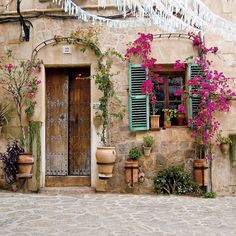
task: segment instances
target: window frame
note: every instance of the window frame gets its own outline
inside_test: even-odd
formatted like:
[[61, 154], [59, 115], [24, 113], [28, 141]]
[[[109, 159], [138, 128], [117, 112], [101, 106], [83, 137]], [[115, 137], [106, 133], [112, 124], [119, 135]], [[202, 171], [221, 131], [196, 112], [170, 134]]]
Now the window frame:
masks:
[[[157, 72], [162, 73], [166, 71], [167, 71], [167, 73], [173, 72], [174, 74], [176, 71], [181, 72], [185, 75], [185, 79], [184, 83], [185, 87], [188, 91], [189, 95], [186, 100], [185, 106], [186, 110], [185, 115], [186, 113], [186, 117], [187, 121], [188, 119], [193, 117], [193, 113], [196, 113], [200, 103], [200, 99], [199, 96], [195, 96], [194, 94], [191, 94], [191, 86], [187, 86], [188, 81], [195, 76], [200, 75], [202, 75], [202, 70], [200, 65], [196, 63], [188, 63], [187, 65], [186, 63], [186, 67], [187, 68], [178, 70], [174, 69], [173, 64], [169, 64], [155, 65], [151, 70], [154, 72], [159, 73]], [[146, 109], [146, 112], [145, 117], [143, 116], [146, 120], [146, 121], [145, 125], [139, 127], [135, 127], [132, 122], [133, 116], [139, 116], [139, 110], [135, 110], [131, 113], [132, 107], [131, 101], [136, 98], [133, 95], [131, 89], [133, 83], [136, 83], [135, 79], [136, 78], [132, 76], [131, 69], [134, 68], [138, 68], [143, 71], [141, 64], [137, 64], [129, 63], [128, 70], [128, 79], [129, 87], [128, 91], [129, 101], [129, 105], [128, 109], [129, 115], [129, 130], [131, 131], [150, 130], [149, 127], [150, 103], [148, 94], [144, 95], [140, 93], [140, 95], [145, 96], [146, 96], [145, 99], [146, 103], [144, 104], [142, 108]], [[144, 76], [146, 74], [143, 74], [143, 79], [142, 77], [143, 80], [147, 79], [147, 76]], [[146, 68], [146, 73], [148, 72], [148, 68]], [[176, 127], [182, 127], [184, 126], [173, 126]], [[188, 127], [187, 123], [184, 127]], [[132, 113], [135, 112], [134, 114]]]
[[[163, 105], [164, 109], [166, 109], [170, 108], [170, 104], [171, 100], [169, 98], [169, 82], [170, 76], [176, 76], [180, 75], [183, 76], [183, 89], [184, 91], [187, 87], [188, 74], [188, 70], [187, 66], [185, 69], [174, 69], [173, 64], [157, 64], [159, 65], [155, 65], [153, 69], [151, 71], [160, 75], [161, 78], [163, 74], [165, 76], [164, 81], [164, 98]], [[187, 103], [186, 105], [185, 103], [185, 110], [186, 119], [188, 119]], [[180, 105], [183, 101], [183, 97], [181, 97], [181, 99], [179, 102]], [[163, 115], [161, 111], [162, 122], [160, 119], [160, 122], [163, 123]], [[178, 127], [177, 125], [173, 125], [175, 128], [175, 126]], [[187, 126], [187, 123], [186, 125], [183, 126]]]

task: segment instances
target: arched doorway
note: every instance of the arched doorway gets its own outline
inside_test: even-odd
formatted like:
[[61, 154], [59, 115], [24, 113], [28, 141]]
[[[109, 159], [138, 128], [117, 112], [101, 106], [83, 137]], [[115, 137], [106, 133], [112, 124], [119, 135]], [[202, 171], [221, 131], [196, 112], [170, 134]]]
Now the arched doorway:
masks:
[[[90, 79], [96, 68], [97, 64], [93, 51], [89, 50], [83, 53], [80, 50], [79, 43], [71, 44], [69, 38], [61, 38], [59, 43], [57, 39], [53, 39], [40, 43], [33, 52], [32, 56], [36, 56], [44, 61], [44, 67], [41, 73], [43, 84], [42, 82], [41, 100], [38, 102], [41, 103], [41, 120], [43, 124], [41, 179], [41, 186], [95, 186], [96, 178], [96, 169], [95, 152], [97, 144], [97, 131], [91, 123], [94, 110], [92, 104], [98, 101], [99, 95], [96, 91], [94, 81]], [[63, 49], [64, 45], [71, 46], [71, 54], [64, 54]]]

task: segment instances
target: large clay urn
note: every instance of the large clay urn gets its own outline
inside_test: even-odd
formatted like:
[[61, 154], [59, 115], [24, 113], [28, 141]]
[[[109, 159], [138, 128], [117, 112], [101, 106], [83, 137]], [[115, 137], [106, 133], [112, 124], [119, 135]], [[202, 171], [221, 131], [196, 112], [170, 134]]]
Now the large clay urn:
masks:
[[116, 154], [115, 147], [97, 147], [96, 155], [96, 159], [98, 168], [98, 174], [100, 179], [107, 179], [112, 177], [112, 173], [116, 158]]
[[34, 159], [32, 155], [32, 153], [20, 153], [19, 156], [19, 158], [17, 162], [17, 167], [18, 173], [20, 176], [21, 177], [29, 177], [31, 174], [32, 168], [34, 163]]

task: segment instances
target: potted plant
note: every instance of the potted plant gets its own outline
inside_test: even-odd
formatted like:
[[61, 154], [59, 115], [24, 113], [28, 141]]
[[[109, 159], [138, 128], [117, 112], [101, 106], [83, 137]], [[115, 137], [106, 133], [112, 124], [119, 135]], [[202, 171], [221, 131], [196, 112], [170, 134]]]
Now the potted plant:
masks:
[[4, 105], [0, 104], [0, 134], [1, 134], [3, 126], [7, 124], [8, 122], [10, 110], [8, 109], [9, 103], [8, 105]]
[[160, 115], [157, 115], [156, 112], [157, 112], [156, 108], [156, 104], [157, 100], [156, 101], [156, 96], [153, 91], [152, 91], [150, 95], [150, 101], [152, 113], [150, 116], [150, 122], [151, 130], [159, 130], [160, 124], [159, 126], [160, 119]]
[[181, 104], [177, 106], [179, 107], [178, 108], [176, 112], [176, 116], [177, 124], [178, 126], [182, 126], [185, 125], [186, 121], [186, 115], [185, 111], [186, 112], [185, 108], [185, 104]]
[[154, 145], [154, 140], [153, 136], [152, 136], [148, 134], [147, 135], [143, 137], [143, 143], [144, 143], [143, 147], [144, 151], [144, 155], [147, 157], [150, 156], [151, 151], [152, 147], [153, 143]]
[[203, 140], [199, 137], [196, 138], [195, 147], [195, 158], [193, 161], [194, 179], [197, 184], [204, 190], [208, 184], [208, 166], [206, 150], [207, 150], [207, 145], [203, 143]]
[[170, 128], [171, 126], [171, 119], [175, 117], [176, 117], [176, 109], [163, 109], [164, 113], [164, 127], [166, 128]]
[[[37, 74], [37, 67], [40, 68], [40, 63], [38, 59], [33, 59], [30, 61], [19, 61], [14, 64], [8, 62], [0, 67], [1, 70], [4, 76], [1, 78], [0, 83], [3, 89], [7, 92], [9, 96], [12, 100], [15, 106], [19, 123], [20, 129], [20, 133], [19, 137], [21, 150], [27, 150], [27, 142], [26, 137], [25, 130], [23, 126], [23, 116], [25, 113], [27, 118], [28, 124], [31, 119], [34, 112], [35, 104], [36, 106], [35, 98], [41, 81]], [[18, 159], [19, 171], [23, 171], [26, 176], [25, 168], [27, 165], [32, 166], [33, 158], [31, 153], [20, 153]], [[12, 54], [12, 51], [8, 49], [6, 53], [8, 60], [16, 61]]]
[[7, 149], [5, 153], [1, 153], [0, 156], [1, 161], [2, 159], [3, 164], [3, 168], [5, 181], [9, 184], [12, 184], [17, 181], [16, 180], [18, 171], [17, 166], [18, 168], [17, 163], [19, 159], [19, 154], [25, 151], [19, 146], [19, 145], [17, 141], [16, 140], [11, 143], [8, 143]]
[[138, 167], [139, 169], [138, 159], [143, 155], [138, 147], [132, 147], [129, 151], [129, 155], [128, 153], [129, 158], [125, 161], [125, 170], [126, 182], [132, 185], [133, 187], [133, 183], [139, 182], [138, 181]]
[[222, 153], [223, 154], [225, 155], [229, 153], [230, 146], [232, 143], [231, 139], [228, 137], [222, 136], [222, 130], [219, 130], [217, 133], [216, 141], [219, 143], [219, 146]]
[[[104, 53], [100, 51], [98, 55], [98, 67], [94, 76], [95, 80], [95, 84], [99, 87], [97, 88], [103, 93], [99, 99], [99, 112], [100, 110], [99, 118], [101, 119], [102, 123], [101, 131], [99, 135], [102, 146], [97, 147], [96, 156], [97, 163], [98, 167], [99, 179], [106, 179], [112, 177], [112, 172], [116, 157], [115, 147], [111, 146], [110, 131], [110, 125], [112, 117], [123, 119], [123, 111], [119, 110], [118, 107], [122, 107], [120, 100], [116, 97], [112, 80], [111, 80], [114, 75], [110, 72], [112, 65], [112, 61], [106, 57], [109, 56], [115, 55], [121, 58], [121, 57], [119, 53], [111, 49]], [[117, 112], [111, 112], [112, 107], [116, 107]]]
[[93, 122], [96, 127], [98, 127], [102, 125], [103, 121], [102, 116], [99, 112], [95, 112], [93, 119]]

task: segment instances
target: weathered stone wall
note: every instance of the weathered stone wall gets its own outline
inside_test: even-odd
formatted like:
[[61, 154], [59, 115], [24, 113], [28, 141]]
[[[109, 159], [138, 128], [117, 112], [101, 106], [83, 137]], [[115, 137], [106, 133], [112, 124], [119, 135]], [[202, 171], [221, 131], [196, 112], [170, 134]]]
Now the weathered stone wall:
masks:
[[128, 152], [132, 147], [137, 146], [142, 150], [143, 142], [143, 137], [147, 132], [135, 132], [134, 136], [132, 140], [124, 140], [120, 142], [117, 146], [117, 158], [116, 165], [114, 171], [114, 177], [109, 181], [109, 185], [110, 191], [115, 192], [123, 192], [146, 193], [151, 193], [154, 191], [153, 184], [153, 179], [158, 171], [163, 169], [171, 165], [179, 165], [183, 166], [190, 171], [192, 171], [192, 164], [194, 157], [194, 150], [193, 141], [191, 137], [190, 132], [188, 128], [171, 128], [166, 130], [156, 131], [151, 131], [150, 134], [155, 138], [155, 143], [152, 149], [151, 155], [148, 157], [143, 156], [139, 159], [139, 163], [145, 175], [145, 179], [143, 183], [135, 183], [133, 188], [130, 188], [125, 181], [125, 172], [124, 163], [128, 156]]
[[[157, 171], [173, 164], [179, 164], [184, 165], [187, 169], [192, 170], [192, 161], [194, 157], [193, 141], [187, 128], [172, 128], [165, 130], [149, 132], [155, 137], [155, 145], [150, 157], [141, 157], [140, 163], [145, 174], [145, 181], [141, 184], [136, 184], [133, 189], [129, 189], [124, 179], [124, 160], [127, 158], [129, 149], [135, 145], [142, 146], [142, 138], [146, 132], [130, 132], [128, 129], [128, 76], [127, 63], [124, 62], [114, 61], [113, 72], [120, 71], [119, 75], [115, 76], [114, 81], [117, 94], [125, 106], [125, 118], [121, 121], [113, 122], [111, 130], [111, 135], [112, 144], [117, 147], [117, 159], [114, 171], [114, 177], [108, 181], [108, 191], [117, 192], [126, 192], [147, 193], [153, 191], [153, 177]], [[0, 32], [7, 32], [0, 35], [0, 56], [3, 56], [3, 49], [6, 45], [13, 49], [19, 59], [26, 59], [30, 58], [32, 50], [40, 43], [57, 35], [62, 36], [69, 36], [71, 32], [79, 28], [84, 30], [91, 25], [88, 23], [83, 23], [76, 19], [66, 19], [56, 20], [46, 17], [41, 17], [30, 20], [35, 27], [31, 28], [30, 42], [19, 42], [20, 30], [20, 23], [12, 23], [0, 24]], [[127, 43], [134, 40], [137, 36], [137, 32], [162, 33], [157, 27], [144, 27], [121, 29], [110, 29], [105, 26], [102, 26], [99, 38], [102, 51], [114, 46], [120, 53], [125, 53]], [[236, 43], [231, 39], [227, 40], [212, 34], [208, 33], [204, 36], [208, 46], [220, 46], [219, 57], [214, 57], [214, 66], [222, 71], [231, 78], [233, 87], [236, 76], [235, 68], [236, 66]], [[184, 59], [192, 55], [196, 55], [193, 49], [190, 41], [181, 39], [161, 39], [153, 42], [153, 56], [158, 59], [158, 63], [174, 63], [176, 59]], [[234, 192], [236, 183], [236, 169], [231, 167], [228, 156], [223, 157], [219, 151], [218, 147], [214, 147], [215, 153], [213, 163], [213, 190], [223, 194]], [[84, 63], [94, 64], [96, 61], [93, 53], [88, 52], [85, 59], [77, 48], [73, 49], [70, 57], [63, 55], [60, 48], [53, 47], [49, 47], [40, 51], [39, 56], [45, 60], [45, 66], [65, 66], [80, 65]], [[220, 14], [224, 17], [235, 22], [236, 22], [236, 2], [231, 0], [214, 2], [207, 0], [206, 3], [216, 14]], [[236, 115], [236, 108], [234, 103], [231, 112], [219, 116], [224, 134], [236, 133], [236, 129], [234, 122]], [[27, 10], [26, 14], [31, 14], [30, 9], [44, 9], [51, 10], [57, 8], [57, 14], [61, 10], [49, 1], [42, 2], [36, 1], [22, 1], [22, 10]], [[45, 102], [45, 77], [44, 68], [39, 76], [41, 76], [43, 81], [38, 98], [38, 103], [42, 106], [38, 106], [34, 118], [44, 122], [45, 112], [44, 106]], [[8, 127], [4, 128], [4, 132], [0, 139], [0, 151], [5, 150], [6, 140], [17, 135], [16, 127], [17, 119], [12, 119]], [[97, 130], [92, 123], [92, 149], [94, 150], [98, 144]], [[93, 103], [98, 101], [99, 94], [94, 84], [92, 85]], [[96, 171], [96, 164], [94, 156], [92, 158], [93, 171]], [[11, 11], [15, 10], [14, 4], [7, 8]], [[92, 4], [92, 1], [83, 1], [84, 6], [88, 3]]]

